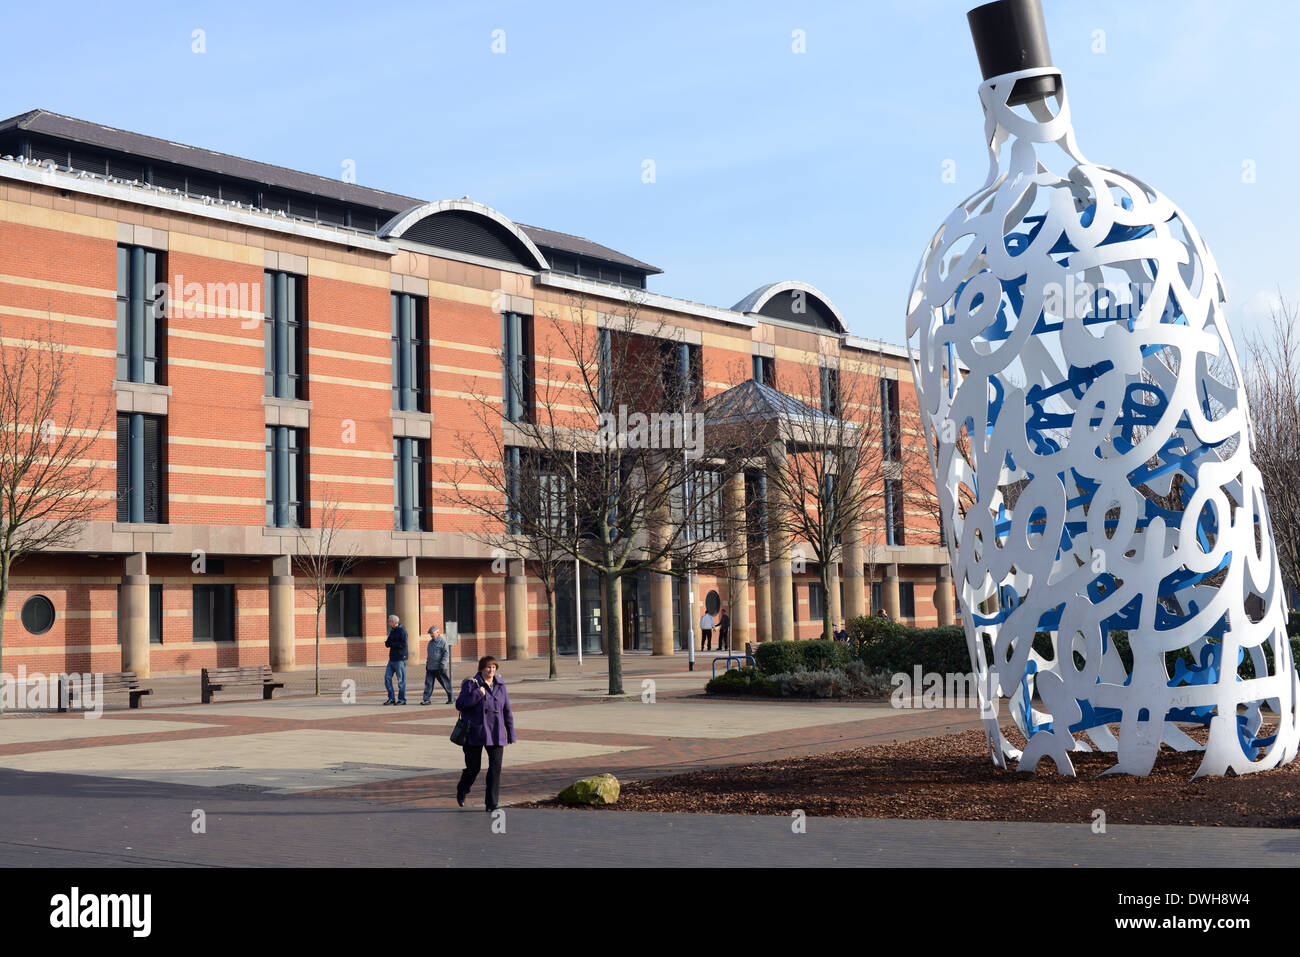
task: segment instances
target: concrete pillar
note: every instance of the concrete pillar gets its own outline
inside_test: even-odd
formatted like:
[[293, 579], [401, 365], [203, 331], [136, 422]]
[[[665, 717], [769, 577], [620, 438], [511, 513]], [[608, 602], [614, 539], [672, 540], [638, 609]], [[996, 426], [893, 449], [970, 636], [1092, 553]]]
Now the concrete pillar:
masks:
[[748, 595], [748, 533], [745, 503], [745, 489], [744, 472], [738, 471], [727, 477], [724, 487], [724, 505], [729, 556], [728, 575], [728, 605], [730, 620], [730, 649], [743, 651], [745, 643], [751, 640]]
[[[769, 562], [771, 633], [771, 639], [776, 641], [795, 640], [792, 582], [790, 536], [780, 517], [784, 515], [785, 507], [777, 490], [777, 482], [770, 477], [768, 483]], [[784, 443], [777, 443], [773, 455], [775, 462], [768, 466], [771, 473], [783, 467], [785, 452]]]
[[756, 641], [763, 642], [771, 640], [770, 581], [768, 566], [765, 562], [760, 568], [758, 578], [755, 587], [755, 623]]
[[149, 577], [147, 573], [146, 554], [142, 552], [126, 556], [122, 589], [123, 638], [121, 651], [122, 670], [134, 672], [142, 679], [151, 677], [150, 650]]
[[900, 618], [899, 573], [897, 564], [886, 565], [883, 589], [883, 601], [886, 612], [890, 619], [897, 622]]
[[843, 615], [847, 620], [867, 615], [866, 589], [867, 585], [864, 574], [864, 568], [866, 561], [866, 552], [862, 542], [862, 527], [860, 521], [855, 519], [849, 523], [845, 534], [843, 571], [844, 589]]
[[508, 561], [505, 588], [506, 655], [508, 660], [521, 660], [530, 658], [527, 581], [524, 561], [517, 559]]
[[[674, 654], [673, 599], [673, 578], [667, 573], [671, 566], [671, 555], [664, 555], [655, 562], [650, 577], [650, 607], [652, 654], [658, 656]], [[672, 519], [666, 503], [655, 511], [648, 530], [654, 549], [659, 550], [668, 539], [671, 533], [667, 523]]]
[[295, 631], [295, 589], [292, 571], [292, 560], [289, 554], [272, 558], [271, 575], [269, 579], [269, 640], [270, 664], [274, 672], [290, 672], [296, 669]]
[[954, 595], [951, 570], [947, 564], [939, 566], [936, 596], [936, 605], [938, 616], [938, 622], [940, 626], [947, 626], [955, 624]]
[[413, 556], [398, 560], [398, 575], [395, 582], [394, 613], [398, 616], [408, 635], [408, 666], [417, 659], [421, 632], [419, 617], [419, 582], [416, 572], [416, 560]]

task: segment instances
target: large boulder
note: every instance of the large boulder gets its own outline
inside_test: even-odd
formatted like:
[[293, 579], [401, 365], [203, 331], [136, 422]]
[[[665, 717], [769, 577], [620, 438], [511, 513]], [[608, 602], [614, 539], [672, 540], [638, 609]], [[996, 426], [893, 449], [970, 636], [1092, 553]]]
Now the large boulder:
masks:
[[609, 805], [617, 802], [620, 792], [619, 781], [611, 774], [605, 773], [579, 780], [562, 790], [558, 796], [558, 802], [569, 805]]

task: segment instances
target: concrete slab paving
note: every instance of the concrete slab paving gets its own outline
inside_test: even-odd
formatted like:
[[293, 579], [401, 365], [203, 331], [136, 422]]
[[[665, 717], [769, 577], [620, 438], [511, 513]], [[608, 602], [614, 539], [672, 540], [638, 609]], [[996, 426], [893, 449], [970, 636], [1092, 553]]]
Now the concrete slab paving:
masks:
[[[441, 736], [303, 729], [290, 731], [120, 745], [0, 757], [0, 766], [21, 770], [72, 773], [210, 787], [249, 786], [284, 794], [415, 777], [440, 771], [455, 771], [463, 767], [463, 752]], [[597, 756], [630, 749], [582, 743], [525, 741], [511, 747], [510, 761], [514, 768], [540, 762]]]
[[[59, 716], [51, 715], [36, 719], [13, 720], [0, 718], [0, 745], [136, 734], [147, 734], [201, 728], [211, 728], [217, 725], [193, 722], [170, 722], [165, 720], [125, 719], [106, 715], [97, 719], [88, 719], [78, 716]], [[6, 760], [0, 756], [0, 765]]]

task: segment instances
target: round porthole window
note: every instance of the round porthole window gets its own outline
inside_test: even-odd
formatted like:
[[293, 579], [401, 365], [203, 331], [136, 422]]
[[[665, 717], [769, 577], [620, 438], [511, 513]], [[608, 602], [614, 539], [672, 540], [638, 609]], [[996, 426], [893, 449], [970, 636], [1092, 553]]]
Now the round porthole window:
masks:
[[45, 633], [52, 627], [55, 617], [55, 610], [51, 601], [43, 595], [29, 597], [22, 607], [21, 614], [21, 619], [24, 626], [29, 633], [37, 635]]
[[711, 615], [717, 615], [721, 605], [720, 597], [716, 591], [710, 590], [707, 594], [705, 600], [706, 611]]

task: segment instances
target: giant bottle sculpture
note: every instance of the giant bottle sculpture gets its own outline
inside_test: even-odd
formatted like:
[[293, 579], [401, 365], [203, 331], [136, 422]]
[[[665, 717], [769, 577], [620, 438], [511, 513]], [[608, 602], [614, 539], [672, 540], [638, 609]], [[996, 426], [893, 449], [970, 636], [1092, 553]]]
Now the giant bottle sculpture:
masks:
[[[968, 14], [985, 81], [979, 88], [991, 165], [986, 183], [942, 223], [918, 270], [908, 305], [907, 334], [971, 660], [986, 689], [984, 723], [994, 764], [1033, 771], [1045, 756], [1064, 774], [1074, 774], [1070, 753], [1095, 749], [1117, 756], [1109, 772], [1149, 774], [1163, 744], [1177, 750], [1205, 749], [1196, 775], [1254, 772], [1289, 762], [1298, 751], [1297, 679], [1287, 637], [1283, 589], [1260, 474], [1250, 460], [1251, 425], [1240, 368], [1223, 309], [1224, 293], [1215, 262], [1185, 213], [1144, 181], [1085, 160], [1076, 144], [1061, 76], [1052, 66], [1038, 0], [997, 0]], [[1027, 739], [1022, 753], [1001, 732], [996, 695], [1008, 696], [1012, 720]], [[1208, 742], [1202, 746], [1185, 728], [1208, 725]]]

